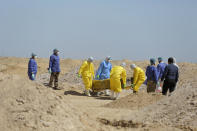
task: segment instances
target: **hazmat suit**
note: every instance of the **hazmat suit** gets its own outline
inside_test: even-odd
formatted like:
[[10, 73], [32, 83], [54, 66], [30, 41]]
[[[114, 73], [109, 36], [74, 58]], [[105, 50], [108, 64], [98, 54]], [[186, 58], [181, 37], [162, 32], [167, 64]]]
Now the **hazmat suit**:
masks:
[[94, 66], [92, 62], [85, 61], [80, 68], [79, 73], [78, 73], [81, 77], [82, 75], [82, 79], [85, 86], [85, 89], [89, 91], [92, 87], [92, 79], [94, 76]]
[[114, 93], [119, 93], [122, 91], [121, 84], [121, 80], [120, 82], [121, 78], [123, 80], [123, 84], [126, 85], [126, 70], [121, 66], [115, 66], [114, 68], [113, 66], [110, 76], [110, 88], [113, 94]]
[[103, 61], [100, 65], [96, 74], [96, 76], [100, 76], [96, 79], [100, 80], [109, 79], [110, 77], [110, 73], [112, 68], [112, 64], [109, 62], [105, 60], [106, 61]]
[[37, 72], [37, 64], [35, 60], [36, 59], [31, 58], [29, 61], [28, 66], [28, 75], [30, 80], [35, 80], [35, 79]]
[[[96, 75], [96, 79], [99, 80], [103, 80], [111, 78], [110, 77], [110, 73], [112, 68], [112, 64], [110, 63], [111, 57], [109, 56], [105, 58], [107, 59], [103, 61], [100, 65], [97, 71]], [[109, 95], [110, 91], [109, 90], [105, 90], [105, 95]], [[100, 92], [97, 92], [97, 96], [99, 96]]]
[[145, 75], [144, 71], [140, 68], [139, 67], [135, 67], [134, 70], [133, 79], [133, 83], [134, 85], [133, 90], [136, 92], [138, 92], [139, 89], [142, 84], [144, 83], [145, 79]]

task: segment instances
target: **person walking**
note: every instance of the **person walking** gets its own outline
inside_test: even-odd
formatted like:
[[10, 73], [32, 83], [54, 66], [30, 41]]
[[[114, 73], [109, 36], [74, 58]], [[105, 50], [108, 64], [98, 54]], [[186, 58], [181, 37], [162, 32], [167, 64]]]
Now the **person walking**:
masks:
[[125, 89], [126, 85], [126, 70], [124, 69], [126, 65], [126, 63], [122, 63], [121, 66], [117, 66], [113, 67], [110, 75], [110, 83], [111, 95], [111, 99], [115, 100], [119, 98], [120, 94], [121, 91], [122, 93], [121, 83], [121, 79], [122, 79], [124, 86]]
[[179, 68], [174, 64], [174, 60], [173, 57], [170, 57], [168, 60], [168, 64], [165, 69], [164, 71], [164, 75], [162, 76], [161, 81], [164, 81], [162, 92], [163, 95], [167, 95], [168, 89], [170, 94], [169, 95], [169, 96], [175, 91], [176, 85], [179, 79]]
[[155, 92], [157, 86], [158, 80], [158, 73], [157, 69], [155, 65], [156, 60], [152, 58], [150, 60], [150, 65], [148, 66], [146, 70], [147, 82], [147, 91], [148, 93], [153, 92]]
[[94, 61], [93, 57], [89, 57], [87, 61], [84, 61], [82, 65], [79, 70], [78, 76], [79, 78], [82, 77], [83, 82], [85, 86], [85, 93], [87, 96], [91, 96], [90, 93], [90, 89], [92, 89], [92, 81], [94, 78], [94, 70], [93, 59]]

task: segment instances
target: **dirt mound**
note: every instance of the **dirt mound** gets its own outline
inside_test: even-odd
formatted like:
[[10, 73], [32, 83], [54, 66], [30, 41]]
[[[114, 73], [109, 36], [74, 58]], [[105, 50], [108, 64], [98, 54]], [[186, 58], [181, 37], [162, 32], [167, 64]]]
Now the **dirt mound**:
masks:
[[[155, 125], [171, 127], [177, 128], [183, 130], [197, 130], [197, 117], [196, 119], [197, 111], [197, 85], [196, 87], [197, 76], [193, 75], [197, 73], [197, 68], [196, 64], [195, 64], [184, 63], [180, 64], [180, 80], [175, 91], [172, 95], [173, 96], [166, 96], [164, 97], [156, 96], [157, 100], [153, 100], [152, 102], [148, 104], [148, 101], [151, 100], [147, 94], [141, 94], [142, 96], [141, 95], [142, 101], [138, 98], [132, 98], [127, 99], [127, 97], [131, 97], [132, 96], [128, 96], [123, 99], [121, 99], [106, 105], [108, 107], [118, 108], [117, 106], [125, 108], [125, 107], [131, 109], [135, 109], [140, 105], [141, 108], [138, 108], [138, 111], [131, 114], [132, 115], [125, 116], [121, 119], [129, 121], [130, 120], [140, 121], [140, 122], [150, 126], [151, 125]], [[131, 106], [130, 105], [129, 100], [131, 100], [134, 99], [135, 101], [132, 102]], [[135, 99], [139, 99], [139, 101], [135, 102], [137, 100]], [[130, 108], [133, 106], [134, 106], [134, 108]], [[145, 103], [145, 105], [142, 104]]]
[[8, 68], [4, 65], [1, 65], [0, 63], [0, 72], [2, 72]]
[[59, 95], [54, 91], [47, 88], [43, 86], [30, 81], [26, 79], [26, 81], [18, 76], [14, 75], [5, 75], [1, 73], [0, 75], [1, 79], [0, 84], [1, 89], [0, 92], [0, 100], [1, 98], [0, 107], [1, 105], [0, 112], [0, 129], [8, 131], [11, 130], [19, 131], [44, 130], [69, 130], [67, 129], [74, 130], [78, 130], [83, 129], [83, 125], [80, 121], [81, 113], [78, 109], [74, 108], [69, 102], [63, 101], [63, 96]]
[[151, 94], [151, 93], [149, 94], [145, 92], [140, 92], [137, 94], [131, 94], [127, 96], [110, 103], [106, 105], [105, 106], [105, 107], [116, 108], [123, 108], [135, 110], [139, 110], [141, 108], [145, 106], [147, 106], [160, 100], [161, 98], [162, 100], [162, 96], [161, 94], [157, 94], [155, 93]]
[[142, 121], [142, 118], [144, 122], [153, 123], [157, 123], [173, 127], [177, 127], [181, 128], [186, 127], [190, 128], [189, 127], [194, 129], [197, 128], [197, 124], [196, 126], [197, 120], [196, 116], [197, 114], [197, 89], [187, 84], [187, 85], [177, 89], [175, 93], [171, 96], [169, 97], [165, 97], [159, 101], [159, 102], [152, 105], [148, 106], [142, 110], [139, 116], [140, 116]]
[[[197, 68], [196, 64], [186, 63], [181, 63], [180, 65], [179, 63], [180, 69], [180, 78], [176, 91], [171, 95], [173, 96], [164, 96], [152, 94], [143, 93], [141, 92], [137, 95], [133, 94], [120, 99], [110, 103], [106, 104], [105, 107], [115, 108], [122, 109], [127, 109], [135, 111], [131, 113], [128, 113], [127, 117], [126, 115], [122, 115], [122, 117], [118, 115], [116, 116], [117, 120], [116, 119], [115, 123], [118, 123], [122, 121], [126, 121], [127, 124], [130, 121], [137, 121], [148, 126], [149, 128], [153, 128], [156, 124], [159, 127], [175, 127], [171, 130], [177, 129], [184, 130], [197, 130], [197, 117], [196, 119], [197, 111], [197, 81], [197, 75], [193, 75], [197, 73]], [[110, 124], [112, 127], [114, 122], [115, 121], [106, 119]]]

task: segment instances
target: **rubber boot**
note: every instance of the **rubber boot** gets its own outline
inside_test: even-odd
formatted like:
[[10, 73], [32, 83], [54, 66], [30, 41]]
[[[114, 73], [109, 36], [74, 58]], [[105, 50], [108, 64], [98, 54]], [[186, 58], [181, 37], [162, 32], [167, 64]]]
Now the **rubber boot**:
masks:
[[85, 95], [87, 96], [91, 96], [89, 90], [85, 90]]
[[100, 92], [97, 92], [96, 95], [98, 98], [100, 96]]
[[110, 96], [110, 91], [109, 90], [105, 90], [105, 94], [106, 96]]
[[116, 93], [115, 101], [117, 99], [119, 99], [120, 95], [120, 93]]
[[114, 91], [111, 91], [111, 99], [114, 100]]

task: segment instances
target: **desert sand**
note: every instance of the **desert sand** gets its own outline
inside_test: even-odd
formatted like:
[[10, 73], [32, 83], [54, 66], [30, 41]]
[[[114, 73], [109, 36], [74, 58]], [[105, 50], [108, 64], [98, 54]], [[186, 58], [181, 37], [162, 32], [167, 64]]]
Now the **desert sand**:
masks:
[[[146, 88], [143, 84], [138, 94], [132, 94], [132, 90], [123, 90], [119, 99], [114, 101], [103, 95], [99, 97], [88, 97], [83, 94], [84, 87], [81, 79], [78, 78], [76, 74], [83, 60], [77, 60], [67, 59], [61, 60], [61, 70], [62, 70], [59, 83], [62, 90], [54, 90], [46, 86], [49, 80], [49, 75], [47, 69], [49, 59], [37, 59], [38, 67], [37, 81], [30, 81], [27, 76], [27, 66], [29, 58], [0, 57], [0, 131], [114, 131], [118, 130], [123, 131], [128, 131], [132, 130], [141, 131], [147, 130], [160, 131], [178, 131], [180, 130], [197, 131], [197, 64], [189, 63], [178, 63], [180, 70], [180, 79], [176, 90], [172, 96], [163, 96], [158, 93], [146, 94]], [[127, 63], [127, 70], [128, 78], [132, 76], [133, 72], [129, 67], [130, 63], [134, 63], [145, 70], [146, 66], [148, 65], [148, 61], [136, 61], [122, 60]], [[112, 61], [113, 66], [118, 65], [123, 61]], [[97, 69], [100, 61], [94, 61], [95, 69]]]

